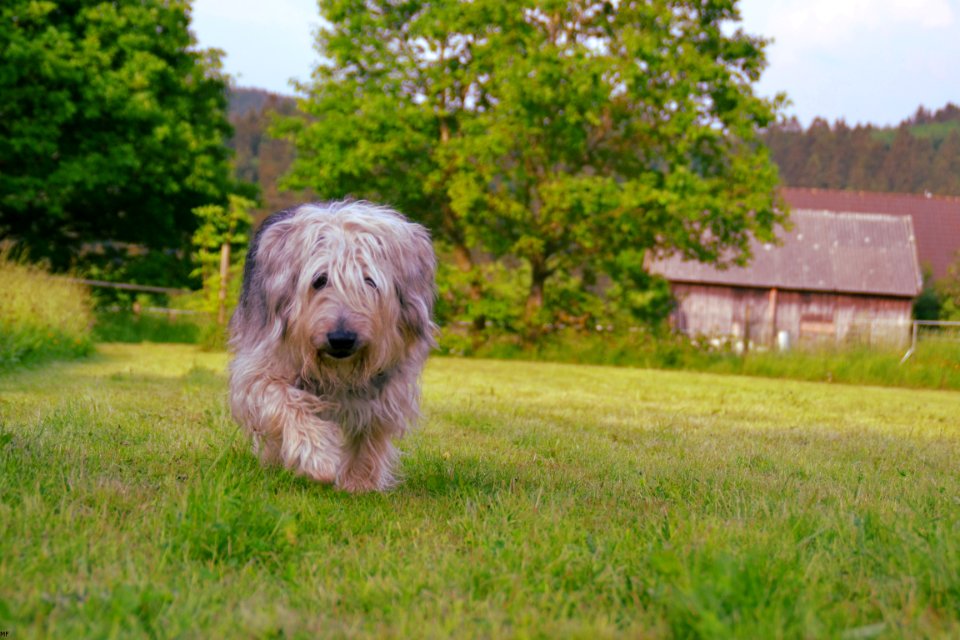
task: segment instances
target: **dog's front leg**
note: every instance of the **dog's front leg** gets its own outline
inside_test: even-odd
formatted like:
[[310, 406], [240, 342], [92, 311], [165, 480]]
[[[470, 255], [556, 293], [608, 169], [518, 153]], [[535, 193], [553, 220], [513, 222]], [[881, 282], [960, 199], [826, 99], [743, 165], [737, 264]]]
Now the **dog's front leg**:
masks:
[[376, 428], [348, 439], [344, 448], [344, 454], [336, 483], [338, 488], [351, 492], [381, 491], [389, 488], [395, 484], [393, 471], [398, 455], [397, 451], [392, 443], [390, 430]]
[[319, 418], [315, 413], [296, 409], [283, 418], [282, 437], [280, 456], [284, 466], [293, 471], [311, 478], [319, 482], [331, 484], [335, 481], [342, 450], [342, 437], [339, 425]]
[[244, 426], [254, 439], [255, 449], [263, 462], [268, 464], [279, 462], [292, 471], [324, 483], [334, 483], [340, 460], [342, 447], [342, 435], [339, 425], [319, 418], [319, 414], [329, 407], [314, 395], [297, 388], [279, 377], [259, 377], [252, 379], [236, 376], [231, 388], [231, 404], [234, 416]]

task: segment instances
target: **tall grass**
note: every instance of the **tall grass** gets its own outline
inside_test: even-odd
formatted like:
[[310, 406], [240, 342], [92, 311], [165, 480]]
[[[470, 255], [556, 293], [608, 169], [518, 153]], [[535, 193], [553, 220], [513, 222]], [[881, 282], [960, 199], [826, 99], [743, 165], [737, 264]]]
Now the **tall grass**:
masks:
[[[148, 294], [137, 295], [137, 301], [144, 310], [141, 314], [117, 310], [116, 306], [105, 306], [96, 310], [96, 323], [94, 329], [94, 338], [99, 342], [138, 343], [142, 342], [196, 344], [210, 351], [225, 350], [227, 342], [227, 329], [217, 323], [216, 290], [213, 294], [214, 306], [211, 307], [211, 293], [207, 290], [200, 290], [165, 300], [157, 300]], [[229, 301], [235, 301], [239, 294], [240, 280], [239, 272], [229, 286]], [[175, 312], [186, 312], [171, 316], [161, 313], [147, 311], [151, 307], [171, 307]], [[226, 318], [231, 317], [235, 302], [227, 306]]]
[[451, 335], [441, 338], [441, 351], [447, 354], [499, 359], [541, 361], [638, 367], [656, 369], [684, 370], [802, 380], [915, 388], [960, 389], [960, 343], [941, 340], [922, 342], [911, 358], [901, 364], [902, 350], [852, 346], [809, 348], [797, 348], [788, 352], [754, 351], [745, 355], [692, 342], [683, 336], [666, 333], [658, 334], [642, 331], [627, 333], [565, 331], [545, 337], [533, 345], [523, 345], [515, 340], [500, 338], [473, 345], [461, 336]]
[[9, 369], [18, 365], [51, 359], [79, 357], [90, 353], [93, 348], [91, 333], [92, 317], [89, 293], [84, 287], [52, 276], [39, 268], [12, 260], [8, 255], [0, 254], [0, 370]]

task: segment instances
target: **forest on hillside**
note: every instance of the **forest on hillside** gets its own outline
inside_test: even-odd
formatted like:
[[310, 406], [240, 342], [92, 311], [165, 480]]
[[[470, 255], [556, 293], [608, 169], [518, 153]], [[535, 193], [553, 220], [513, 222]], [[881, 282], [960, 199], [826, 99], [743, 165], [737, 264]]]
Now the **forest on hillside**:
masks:
[[254, 213], [257, 222], [270, 213], [289, 207], [310, 198], [309, 194], [281, 190], [278, 185], [281, 178], [289, 169], [294, 157], [293, 146], [287, 141], [278, 139], [269, 135], [270, 122], [274, 114], [290, 115], [296, 112], [296, 101], [291, 97], [277, 95], [260, 89], [234, 88], [229, 93], [229, 120], [235, 131], [228, 143], [234, 155], [235, 179], [259, 185], [263, 206]]
[[876, 127], [872, 125], [849, 126], [842, 120], [831, 123], [817, 118], [805, 129], [794, 118], [769, 129], [764, 137], [779, 168], [782, 181], [786, 186], [872, 191], [960, 195], [960, 106], [949, 104], [933, 113], [922, 107], [896, 127]]
[[[935, 111], [920, 108], [896, 127], [865, 125], [850, 126], [841, 120], [832, 123], [817, 118], [806, 129], [794, 118], [770, 128], [764, 135], [785, 186], [893, 192], [925, 193], [960, 196], [960, 106], [948, 104]], [[259, 216], [291, 205], [305, 196], [278, 190], [277, 182], [290, 166], [295, 151], [288, 142], [272, 138], [267, 134], [272, 112], [288, 115], [296, 111], [296, 100], [257, 89], [235, 88], [230, 94], [230, 119], [236, 131], [230, 145], [235, 154], [236, 178], [260, 184], [265, 205]]]

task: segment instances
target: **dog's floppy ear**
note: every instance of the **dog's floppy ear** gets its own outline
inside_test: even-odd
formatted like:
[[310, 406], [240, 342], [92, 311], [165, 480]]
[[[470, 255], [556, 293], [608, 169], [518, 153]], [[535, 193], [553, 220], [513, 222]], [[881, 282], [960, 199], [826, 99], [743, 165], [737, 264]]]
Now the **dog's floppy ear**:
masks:
[[422, 225], [405, 221], [399, 249], [398, 277], [395, 285], [401, 309], [400, 322], [405, 333], [419, 339], [424, 338], [432, 342], [434, 329], [432, 317], [435, 295], [436, 258], [429, 233]]
[[266, 330], [279, 334], [274, 338], [280, 338], [286, 333], [290, 319], [296, 311], [293, 307], [299, 303], [296, 294], [300, 273], [300, 257], [295, 245], [295, 229], [288, 219], [283, 219], [263, 229], [259, 236], [255, 258], [258, 287], [262, 293], [263, 310], [266, 317]]

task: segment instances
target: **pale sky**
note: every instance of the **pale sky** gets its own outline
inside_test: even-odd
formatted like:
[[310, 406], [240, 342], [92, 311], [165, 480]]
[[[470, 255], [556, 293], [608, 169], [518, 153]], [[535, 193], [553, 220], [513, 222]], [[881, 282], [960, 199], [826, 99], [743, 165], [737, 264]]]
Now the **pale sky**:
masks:
[[[759, 94], [769, 96], [784, 90], [793, 104], [786, 110], [807, 125], [816, 116], [856, 123], [895, 124], [912, 114], [920, 104], [935, 110], [949, 102], [960, 104], [960, 0], [740, 0], [744, 29], [749, 33], [775, 39], [768, 51], [769, 66], [758, 85]], [[224, 67], [238, 86], [263, 88], [277, 93], [294, 94], [291, 79], [307, 81], [318, 56], [313, 47], [313, 35], [320, 23], [317, 0], [194, 0], [193, 29], [201, 46], [225, 50]]]

